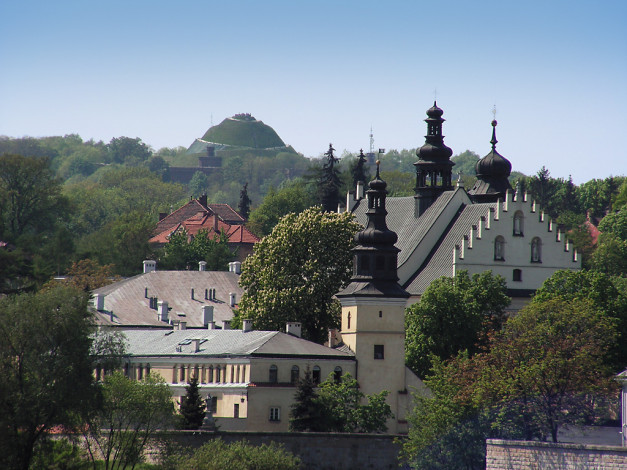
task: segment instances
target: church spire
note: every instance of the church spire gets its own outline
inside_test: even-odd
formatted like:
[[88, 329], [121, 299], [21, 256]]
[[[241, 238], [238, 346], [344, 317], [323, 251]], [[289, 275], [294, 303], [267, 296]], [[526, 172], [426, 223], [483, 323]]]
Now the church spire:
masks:
[[357, 246], [353, 249], [354, 257], [353, 275], [349, 286], [337, 295], [338, 297], [359, 296], [374, 296], [409, 297], [408, 293], [398, 285], [397, 266], [397, 255], [400, 250], [394, 246], [398, 238], [396, 233], [388, 229], [386, 222], [387, 212], [385, 206], [387, 192], [386, 188], [387, 184], [380, 176], [380, 161], [377, 161], [376, 176], [369, 184], [369, 188], [366, 194], [368, 205], [366, 213], [368, 221], [366, 227], [355, 235]]
[[437, 102], [434, 101], [434, 106], [427, 110], [427, 134], [425, 138], [425, 144], [417, 150], [418, 161], [414, 165], [416, 169], [416, 185], [415, 189], [416, 207], [415, 215], [420, 216], [438, 197], [442, 192], [453, 189], [452, 182], [452, 168], [454, 164], [450, 159], [453, 151], [444, 144], [444, 137], [442, 133], [442, 125], [445, 120], [442, 118], [443, 110], [437, 106]]
[[509, 182], [509, 177], [511, 173], [511, 163], [496, 150], [496, 145], [498, 141], [496, 137], [496, 130], [497, 122], [494, 118], [491, 123], [492, 127], [492, 137], [490, 141], [493, 150], [488, 154], [477, 162], [475, 168], [477, 179], [474, 185], [468, 192], [469, 195], [474, 202], [495, 202], [500, 198], [504, 198], [507, 190], [512, 188]]

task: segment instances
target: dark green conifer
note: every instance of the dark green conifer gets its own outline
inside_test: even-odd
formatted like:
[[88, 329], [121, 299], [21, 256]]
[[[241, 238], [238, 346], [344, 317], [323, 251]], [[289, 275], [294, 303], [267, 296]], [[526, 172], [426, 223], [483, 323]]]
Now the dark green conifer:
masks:
[[183, 417], [183, 429], [198, 429], [202, 426], [205, 414], [205, 403], [199, 394], [197, 377], [193, 376], [186, 388], [186, 395], [183, 400], [181, 406], [181, 414]]

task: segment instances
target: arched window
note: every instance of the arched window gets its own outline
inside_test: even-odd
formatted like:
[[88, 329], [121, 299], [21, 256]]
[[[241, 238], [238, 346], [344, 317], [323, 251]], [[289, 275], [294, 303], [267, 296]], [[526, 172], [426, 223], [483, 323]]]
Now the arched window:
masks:
[[291, 370], [291, 382], [292, 384], [296, 384], [298, 382], [299, 378], [299, 367], [296, 365], [294, 365]]
[[350, 329], [351, 325], [350, 327], [351, 321], [351, 314], [352, 313], [348, 312], [347, 319], [347, 329]]
[[513, 272], [513, 281], [520, 282], [522, 281], [522, 270], [520, 269], [514, 269]]
[[532, 240], [531, 247], [531, 262], [541, 263], [541, 250], [542, 246], [540, 237], [536, 237]]
[[342, 369], [340, 366], [336, 366], [334, 370], [334, 380], [336, 384], [339, 384], [341, 381], [342, 373]]
[[524, 216], [522, 212], [523, 211], [518, 211], [514, 214], [513, 225], [513, 235], [516, 236], [523, 236], [523, 228], [524, 230], [523, 223]]
[[278, 379], [278, 369], [276, 365], [271, 365], [269, 369], [269, 382], [272, 383], [277, 383]]
[[498, 235], [495, 239], [494, 244], [494, 260], [499, 260], [503, 261], [504, 259], [504, 249], [505, 241], [503, 237]]
[[319, 384], [321, 380], [321, 371], [320, 367], [316, 365], [316, 366], [313, 367], [312, 374], [312, 378], [315, 384]]

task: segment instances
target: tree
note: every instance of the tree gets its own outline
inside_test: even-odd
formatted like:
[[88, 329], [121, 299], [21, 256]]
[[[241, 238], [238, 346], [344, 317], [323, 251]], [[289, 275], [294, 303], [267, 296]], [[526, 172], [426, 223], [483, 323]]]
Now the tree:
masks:
[[[359, 389], [359, 383], [348, 373], [342, 376], [338, 382], [332, 373], [320, 386], [316, 401], [319, 407], [323, 409], [323, 415], [326, 419], [325, 432], [332, 432], [371, 433], [375, 432], [379, 433], [387, 431], [386, 420], [393, 417], [390, 406], [386, 402], [386, 398], [389, 392], [385, 390], [377, 394], [365, 396]], [[368, 404], [362, 404], [365, 398]]]
[[311, 371], [307, 368], [303, 377], [299, 379], [296, 390], [294, 402], [291, 407], [289, 426], [290, 430], [300, 432], [307, 431], [322, 432], [324, 429], [324, 423], [326, 419], [323, 408], [319, 406], [318, 401], [317, 385], [312, 376]]
[[627, 336], [627, 294], [619, 288], [615, 279], [605, 273], [592, 271], [580, 271], [558, 270], [544, 282], [532, 300], [532, 304], [541, 303], [551, 300], [557, 299], [565, 301], [584, 300], [592, 302], [595, 309], [607, 318], [613, 319], [618, 335], [618, 341], [611, 346], [608, 358], [608, 363], [616, 373], [624, 369], [627, 359], [627, 352], [623, 346], [624, 340]]
[[207, 193], [209, 182], [209, 180], [206, 174], [200, 171], [196, 171], [193, 175], [188, 184], [189, 189], [191, 193], [194, 197], [198, 197], [203, 194]]
[[329, 149], [325, 154], [326, 158], [326, 162], [324, 162], [319, 183], [319, 195], [321, 204], [325, 211], [329, 212], [333, 212], [337, 211], [339, 200], [339, 189], [341, 186], [341, 180], [339, 175], [339, 171], [335, 164], [340, 160], [333, 155], [335, 150], [330, 143], [329, 145]]
[[133, 467], [142, 460], [144, 447], [156, 431], [169, 425], [173, 418], [174, 409], [169, 388], [163, 380], [153, 374], [140, 381], [131, 380], [118, 372], [106, 376], [101, 386], [102, 403], [99, 409], [95, 411], [82, 429], [90, 458], [95, 462], [101, 455], [104, 460], [104, 470]]
[[64, 216], [67, 208], [67, 200], [62, 196], [60, 182], [54, 177], [48, 158], [30, 157], [25, 157], [18, 155], [5, 154], [0, 156], [0, 236], [5, 241], [16, 241], [18, 237], [29, 231], [36, 233], [46, 232], [54, 223], [57, 218]]
[[552, 299], [530, 304], [505, 322], [502, 330], [491, 337], [486, 351], [470, 357], [467, 353], [461, 353], [446, 363], [436, 359], [426, 384], [432, 392], [432, 396], [415, 396], [415, 407], [410, 416], [410, 432], [403, 450], [404, 459], [419, 468], [446, 469], [485, 469], [485, 438], [556, 440], [559, 429], [565, 424], [592, 420], [607, 412], [603, 401], [614, 394], [613, 375], [603, 362], [609, 346], [615, 339], [615, 331], [611, 321], [600, 313], [588, 301]]
[[489, 333], [500, 329], [505, 317], [505, 309], [510, 303], [506, 290], [505, 280], [500, 276], [494, 276], [488, 271], [470, 277], [466, 271], [459, 271], [454, 278], [444, 277], [434, 280], [423, 294], [419, 302], [410, 306], [406, 313], [406, 364], [421, 377], [425, 377], [430, 371], [433, 355], [443, 360], [456, 356], [459, 351], [467, 350], [472, 354], [478, 351], [481, 344], [485, 344]]
[[59, 287], [35, 294], [26, 294], [0, 299], [0, 377], [0, 464], [5, 468], [28, 469], [35, 444], [55, 426], [69, 426], [74, 423], [75, 416], [80, 415], [90, 408], [94, 394], [90, 353], [92, 324], [92, 317], [87, 309], [88, 295], [81, 291], [66, 287]]
[[[390, 407], [386, 402], [386, 398], [389, 393], [385, 390], [377, 394], [365, 396], [359, 389], [359, 383], [348, 374], [343, 375], [338, 381], [332, 373], [316, 390], [316, 385], [311, 376], [311, 372], [307, 370], [304, 376], [299, 382], [290, 414], [290, 431], [368, 433], [387, 431], [386, 421], [393, 417]], [[363, 404], [363, 400], [367, 400], [367, 404]]]
[[148, 159], [152, 156], [152, 151], [149, 146], [142, 142], [140, 138], [131, 138], [122, 136], [111, 140], [107, 146], [111, 161], [114, 163], [126, 163], [135, 166], [140, 162], [142, 162]]
[[531, 196], [531, 199], [536, 201], [544, 211], [548, 213], [551, 217], [555, 217], [558, 215], [552, 203], [552, 201], [556, 191], [556, 180], [550, 176], [549, 170], [543, 166], [538, 172], [537, 174], [529, 178], [526, 183]]
[[269, 234], [282, 217], [290, 213], [299, 213], [315, 204], [315, 199], [302, 181], [297, 181], [289, 184], [278, 190], [271, 188], [260, 205], [251, 212], [247, 225], [249, 229], [259, 236], [264, 236]]
[[205, 414], [205, 404], [199, 393], [197, 376], [193, 376], [190, 380], [186, 388], [186, 394], [182, 401], [180, 410], [183, 418], [183, 429], [189, 429], [193, 430], [198, 429], [202, 426]]
[[200, 230], [190, 241], [186, 230], [171, 235], [163, 250], [163, 256], [159, 259], [165, 269], [190, 269], [193, 265], [197, 265], [199, 261], [207, 261], [207, 270], [216, 271], [225, 271], [228, 267], [228, 263], [234, 259], [235, 255], [228, 245], [228, 236], [223, 232], [213, 237], [209, 237], [207, 230]]
[[243, 440], [227, 444], [220, 439], [213, 439], [199, 448], [190, 456], [181, 456], [175, 468], [179, 470], [195, 470], [199, 469], [208, 470], [297, 470], [301, 468], [300, 459], [273, 442], [259, 446], [254, 446]]
[[355, 160], [351, 160], [349, 167], [349, 171], [352, 177], [352, 183], [354, 189], [356, 187], [358, 182], [362, 182], [365, 186], [365, 183], [371, 179], [365, 166], [367, 161], [362, 150]]
[[321, 207], [313, 207], [299, 214], [289, 214], [280, 221], [270, 234], [255, 245], [254, 253], [243, 262], [240, 284], [246, 291], [239, 304], [238, 318], [252, 320], [257, 329], [282, 330], [287, 321], [301, 321], [303, 338], [323, 344], [330, 329], [338, 324], [339, 306], [332, 296], [350, 280], [352, 256], [353, 238], [359, 227], [349, 212], [340, 214], [324, 212]]
[[248, 195], [248, 182], [243, 187], [240, 193], [240, 198], [238, 206], [239, 212], [242, 217], [247, 221], [250, 213], [250, 209], [251, 201]]

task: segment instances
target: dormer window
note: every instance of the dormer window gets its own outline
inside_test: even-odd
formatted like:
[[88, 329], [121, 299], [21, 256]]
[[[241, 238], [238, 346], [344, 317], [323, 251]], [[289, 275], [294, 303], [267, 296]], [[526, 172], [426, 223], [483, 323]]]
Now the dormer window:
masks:
[[516, 236], [523, 236], [523, 223], [524, 217], [522, 211], [518, 211], [514, 214], [513, 225], [513, 235]]

